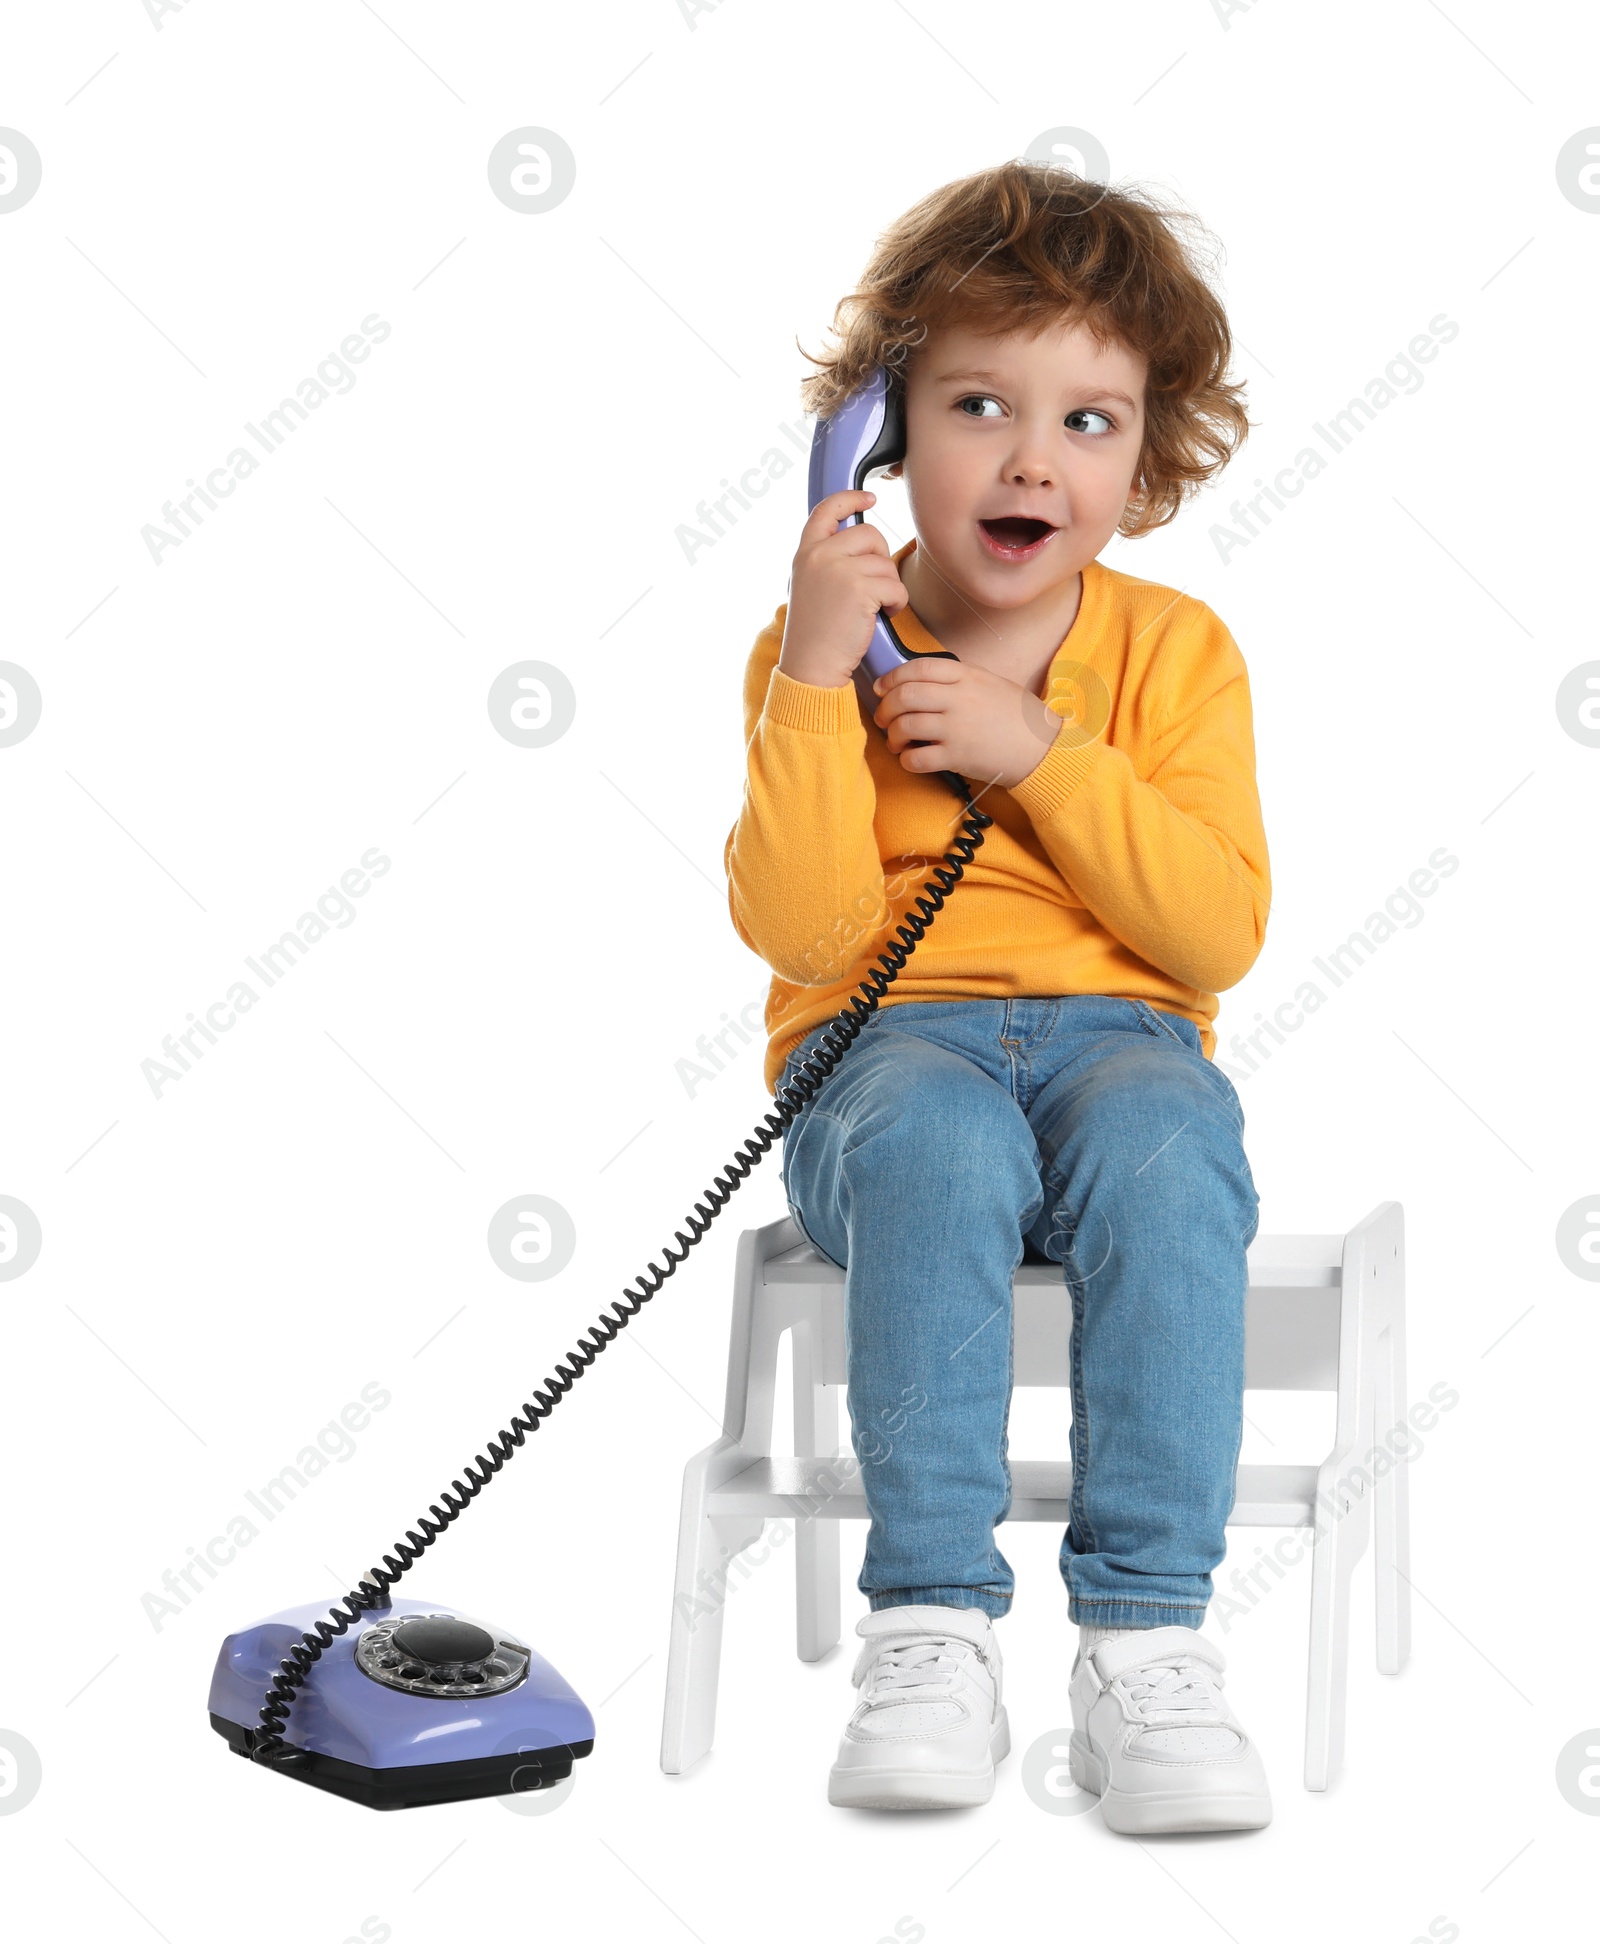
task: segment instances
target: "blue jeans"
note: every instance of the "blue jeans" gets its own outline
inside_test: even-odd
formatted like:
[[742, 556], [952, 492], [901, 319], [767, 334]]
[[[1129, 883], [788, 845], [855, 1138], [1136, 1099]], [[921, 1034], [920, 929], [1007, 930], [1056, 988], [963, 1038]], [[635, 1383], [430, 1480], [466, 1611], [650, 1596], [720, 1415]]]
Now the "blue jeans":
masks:
[[[1229, 1078], [1201, 1053], [1198, 1027], [1139, 1000], [1076, 996], [904, 1003], [880, 1009], [784, 1137], [783, 1178], [791, 1214], [813, 1245], [847, 1271], [847, 1403], [871, 1521], [859, 1587], [874, 1609], [924, 1603], [1007, 1611], [1015, 1580], [994, 1536], [1011, 1503], [1007, 1432], [1012, 1382], [1011, 1280], [1025, 1253], [1062, 1264], [1071, 1303], [1073, 1497], [1059, 1561], [1074, 1621], [1101, 1627], [1201, 1626], [1232, 1505], [1242, 1426], [1244, 1296], [1260, 1203], [1242, 1145], [1243, 1111]], [[797, 1046], [783, 1070], [786, 1084], [826, 1027]]]

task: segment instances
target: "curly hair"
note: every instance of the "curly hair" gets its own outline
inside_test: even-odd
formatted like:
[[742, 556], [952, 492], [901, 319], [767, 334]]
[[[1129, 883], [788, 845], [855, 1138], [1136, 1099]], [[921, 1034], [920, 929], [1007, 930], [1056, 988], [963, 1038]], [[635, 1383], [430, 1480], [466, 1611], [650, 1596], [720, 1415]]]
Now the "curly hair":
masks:
[[987, 335], [1037, 332], [1069, 322], [1081, 323], [1101, 346], [1117, 342], [1148, 359], [1143, 447], [1118, 533], [1131, 538], [1169, 523], [1184, 502], [1222, 470], [1250, 432], [1242, 385], [1226, 380], [1233, 342], [1221, 301], [1177, 227], [1198, 222], [1187, 212], [1163, 206], [1136, 184], [1111, 188], [1051, 164], [1015, 159], [947, 184], [915, 204], [880, 236], [858, 286], [834, 309], [833, 348], [820, 357], [798, 347], [817, 370], [800, 385], [806, 411], [828, 417], [881, 365], [903, 377], [930, 330], [954, 324]]

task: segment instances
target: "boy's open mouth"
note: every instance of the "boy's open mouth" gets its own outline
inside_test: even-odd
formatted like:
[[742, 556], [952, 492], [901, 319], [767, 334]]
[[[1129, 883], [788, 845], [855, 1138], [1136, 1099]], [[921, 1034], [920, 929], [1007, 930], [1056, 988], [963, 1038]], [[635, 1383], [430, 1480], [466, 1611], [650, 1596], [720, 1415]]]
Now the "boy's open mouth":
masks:
[[1032, 558], [1058, 529], [1043, 519], [1017, 516], [979, 519], [978, 525], [987, 549], [998, 558], [1013, 562]]

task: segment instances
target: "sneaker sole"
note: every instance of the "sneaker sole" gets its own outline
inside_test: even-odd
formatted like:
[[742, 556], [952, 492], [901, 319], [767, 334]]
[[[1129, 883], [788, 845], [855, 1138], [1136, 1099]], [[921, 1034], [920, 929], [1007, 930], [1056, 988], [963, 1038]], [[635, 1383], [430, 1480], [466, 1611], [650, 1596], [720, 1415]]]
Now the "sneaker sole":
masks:
[[1174, 1792], [1156, 1794], [1130, 1793], [1106, 1788], [1102, 1766], [1086, 1741], [1075, 1731], [1069, 1743], [1069, 1766], [1074, 1783], [1101, 1798], [1102, 1821], [1115, 1833], [1134, 1835], [1192, 1833], [1261, 1828], [1270, 1824], [1272, 1813], [1270, 1797], [1252, 1792], [1201, 1794]]
[[1008, 1718], [1002, 1705], [992, 1729], [987, 1764], [982, 1770], [934, 1772], [910, 1769], [863, 1770], [832, 1768], [829, 1779], [828, 1800], [831, 1806], [886, 1810], [912, 1810], [980, 1806], [991, 1799], [995, 1783], [994, 1765], [1005, 1758], [1010, 1749]]

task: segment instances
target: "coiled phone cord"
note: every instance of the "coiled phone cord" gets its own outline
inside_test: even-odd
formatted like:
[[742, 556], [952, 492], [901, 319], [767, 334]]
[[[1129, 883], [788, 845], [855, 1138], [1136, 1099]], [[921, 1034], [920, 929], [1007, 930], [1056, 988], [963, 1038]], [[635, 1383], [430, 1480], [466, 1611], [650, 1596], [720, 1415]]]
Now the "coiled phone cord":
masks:
[[388, 1592], [525, 1443], [597, 1357], [665, 1283], [731, 1197], [840, 1062], [964, 874], [994, 819], [978, 809], [965, 781], [953, 772], [937, 773], [965, 804], [961, 831], [896, 927], [896, 936], [789, 1083], [775, 1097], [774, 1106], [687, 1219], [688, 1233], [678, 1231], [661, 1267], [652, 1261], [623, 1297], [600, 1316], [567, 1357], [489, 1445], [417, 1523], [363, 1579], [288, 1651], [267, 1691], [249, 1751], [254, 1761], [287, 1767], [307, 1755], [283, 1737], [296, 1696], [319, 1658], [363, 1613], [388, 1604]]

